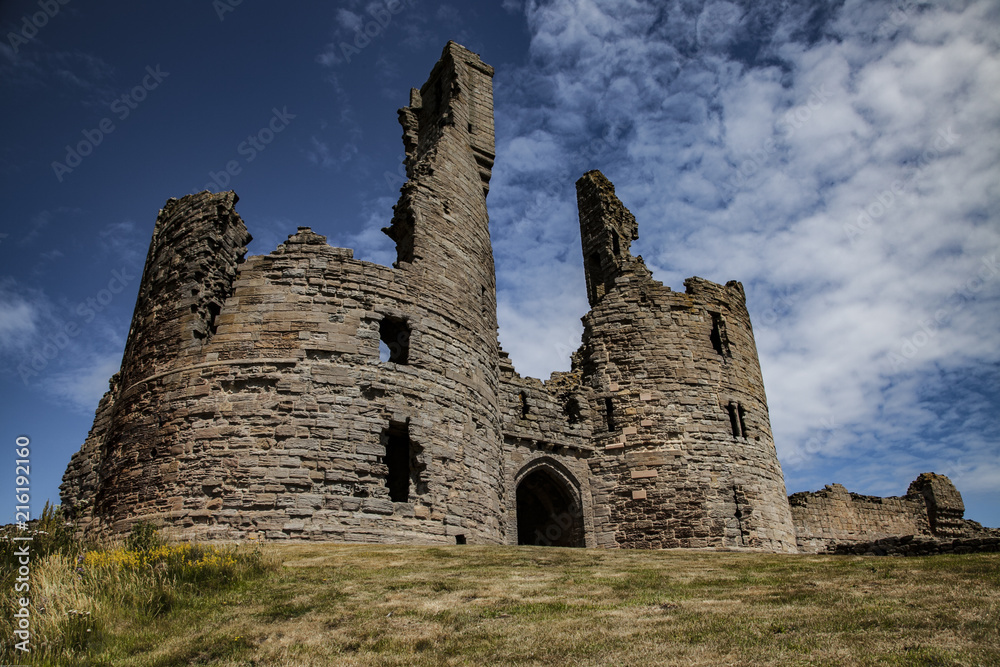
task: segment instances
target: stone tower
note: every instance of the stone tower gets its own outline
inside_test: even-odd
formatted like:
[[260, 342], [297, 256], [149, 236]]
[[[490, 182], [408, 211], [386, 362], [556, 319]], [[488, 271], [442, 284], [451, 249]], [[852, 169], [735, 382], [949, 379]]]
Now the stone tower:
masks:
[[502, 495], [498, 386], [495, 279], [486, 205], [494, 149], [491, 68], [463, 47], [450, 42], [424, 87], [411, 92], [410, 105], [400, 111], [408, 177], [387, 233], [398, 243], [394, 269], [355, 260], [350, 250], [329, 247], [322, 237], [303, 227], [270, 255], [242, 259], [250, 236], [234, 209], [236, 194], [204, 192], [168, 202], [157, 219], [122, 367], [101, 403], [90, 436], [70, 464], [61, 490], [66, 506], [94, 532], [119, 532], [140, 518], [166, 525], [182, 537], [318, 537], [351, 540], [499, 542], [505, 538], [499, 507]]
[[795, 536], [781, 472], [771, 434], [763, 384], [742, 284], [732, 281], [723, 286], [698, 278], [687, 279], [685, 293], [676, 293], [653, 279], [641, 259], [630, 254], [630, 244], [639, 236], [635, 219], [614, 194], [614, 186], [599, 171], [588, 172], [576, 183], [587, 289], [592, 310], [584, 317], [583, 345], [578, 356], [583, 383], [592, 390], [594, 456], [590, 459], [594, 505], [607, 507], [606, 518], [594, 524], [597, 545], [657, 548], [725, 546], [795, 551]]
[[162, 389], [169, 385], [169, 370], [203, 360], [201, 352], [216, 330], [217, 321], [251, 237], [234, 207], [239, 198], [232, 192], [216, 194], [205, 192], [180, 199], [170, 199], [157, 216], [120, 371], [111, 381], [111, 389], [100, 404], [94, 426], [81, 451], [73, 459], [81, 467], [66, 478], [64, 486], [84, 502], [80, 517], [88, 522], [94, 513], [112, 523], [128, 508], [160, 503], [163, 486], [168, 485], [172, 472], [161, 465], [145, 465], [167, 453], [172, 439], [164, 432], [165, 416], [174, 410], [172, 397]]

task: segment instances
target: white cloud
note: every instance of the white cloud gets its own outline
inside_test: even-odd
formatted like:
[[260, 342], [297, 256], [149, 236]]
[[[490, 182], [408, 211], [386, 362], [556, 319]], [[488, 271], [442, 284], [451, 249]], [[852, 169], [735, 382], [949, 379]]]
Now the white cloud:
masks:
[[[687, 275], [745, 282], [769, 395], [773, 430], [791, 485], [812, 483], [821, 470], [858, 471], [842, 481], [861, 490], [899, 486], [897, 461], [916, 471], [949, 466], [980, 489], [1000, 485], [997, 436], [979, 434], [968, 424], [996, 411], [997, 396], [982, 382], [962, 396], [977, 408], [960, 419], [953, 375], [1000, 363], [1000, 281], [993, 258], [1000, 250], [1000, 134], [1000, 53], [997, 8], [987, 2], [952, 8], [914, 6], [901, 14], [888, 4], [848, 2], [840, 10], [806, 2], [754, 5], [745, 12], [725, 3], [697, 6], [629, 0], [611, 2], [557, 0], [524, 8], [532, 36], [531, 61], [523, 70], [497, 74], [498, 156], [490, 202], [499, 280], [501, 336], [521, 373], [542, 376], [569, 364], [551, 353], [557, 344], [572, 337], [587, 306], [568, 294], [583, 294], [572, 184], [586, 168], [602, 168], [639, 221], [640, 240], [634, 247], [664, 282], [677, 288]], [[601, 151], [581, 161], [582, 140], [601, 134], [615, 138]], [[539, 190], [537, 167], [562, 181]], [[921, 430], [945, 422], [960, 435]], [[849, 459], [866, 462], [850, 468], [833, 463]]]
[[313, 136], [310, 137], [311, 150], [307, 151], [307, 157], [311, 163], [326, 168], [332, 167], [336, 162], [331, 155], [329, 147], [326, 143]]
[[[317, 62], [326, 67], [335, 67], [349, 64], [372, 44], [382, 44], [387, 37], [394, 43], [404, 45], [410, 50], [422, 47], [430, 36], [426, 26], [433, 17], [434, 23], [447, 23], [454, 31], [460, 27], [455, 12], [439, 11], [436, 16], [426, 12], [412, 12], [413, 8], [422, 6], [412, 0], [389, 3], [382, 1], [345, 0], [335, 13], [331, 41], [317, 57]], [[391, 69], [394, 65], [386, 64]]]

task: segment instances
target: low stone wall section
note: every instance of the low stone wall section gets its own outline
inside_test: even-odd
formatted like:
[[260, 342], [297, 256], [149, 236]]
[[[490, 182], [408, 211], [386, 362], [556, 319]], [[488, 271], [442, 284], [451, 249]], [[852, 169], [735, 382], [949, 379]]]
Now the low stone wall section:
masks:
[[951, 540], [912, 536], [907, 536], [886, 538], [870, 542], [836, 545], [831, 552], [840, 555], [889, 556], [924, 556], [944, 554], [1000, 553], [1000, 537], [982, 538], [963, 538]]
[[868, 496], [852, 493], [840, 484], [832, 484], [817, 492], [804, 492], [791, 495], [789, 499], [800, 551], [814, 553], [827, 551], [833, 544], [866, 541], [894, 536], [911, 535], [931, 535], [925, 502], [921, 496], [883, 497]]

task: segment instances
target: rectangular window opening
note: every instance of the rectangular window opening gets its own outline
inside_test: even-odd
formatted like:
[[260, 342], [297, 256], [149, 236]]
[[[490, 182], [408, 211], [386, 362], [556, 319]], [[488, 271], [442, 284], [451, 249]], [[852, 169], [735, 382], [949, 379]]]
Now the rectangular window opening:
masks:
[[605, 399], [605, 410], [608, 430], [612, 431], [616, 429], [616, 425], [614, 411], [613, 399], [609, 397]]
[[519, 395], [521, 415], [522, 419], [526, 418], [530, 412], [530, 406], [529, 406], [526, 393], [522, 391]]
[[404, 424], [393, 424], [382, 433], [382, 440], [385, 447], [385, 455], [383, 460], [388, 470], [386, 477], [385, 484], [389, 491], [390, 499], [394, 502], [408, 502], [410, 495], [412, 447], [408, 432], [408, 426]]
[[406, 364], [410, 361], [408, 354], [411, 331], [407, 321], [401, 318], [386, 316], [380, 323], [379, 331], [381, 342], [385, 347], [380, 346], [380, 360], [401, 364]]
[[564, 414], [566, 417], [568, 424], [572, 425], [580, 423], [582, 420], [582, 412], [579, 401], [576, 398], [570, 397], [566, 402], [564, 406]]

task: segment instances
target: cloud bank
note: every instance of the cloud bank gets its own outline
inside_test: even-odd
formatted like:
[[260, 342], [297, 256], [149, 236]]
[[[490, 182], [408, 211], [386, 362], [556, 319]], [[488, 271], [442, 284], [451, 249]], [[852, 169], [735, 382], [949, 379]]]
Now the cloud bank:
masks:
[[530, 63], [514, 71], [498, 71], [495, 83], [498, 153], [490, 199], [499, 286], [501, 340], [522, 374], [540, 376], [568, 367], [568, 351], [577, 347], [586, 303], [573, 182], [588, 168], [604, 170], [640, 223], [640, 239], [635, 245], [658, 279], [681, 290], [683, 278], [696, 274], [720, 282], [737, 278], [745, 284], [769, 397], [772, 425], [790, 491], [840, 481], [863, 493], [901, 494], [907, 481], [926, 469], [952, 475], [961, 490], [993, 491], [1000, 486], [1000, 443], [997, 438], [1000, 302], [1000, 149], [1000, 7], [992, 3], [668, 3], [640, 0], [557, 0], [509, 5], [525, 14], [532, 35]]

